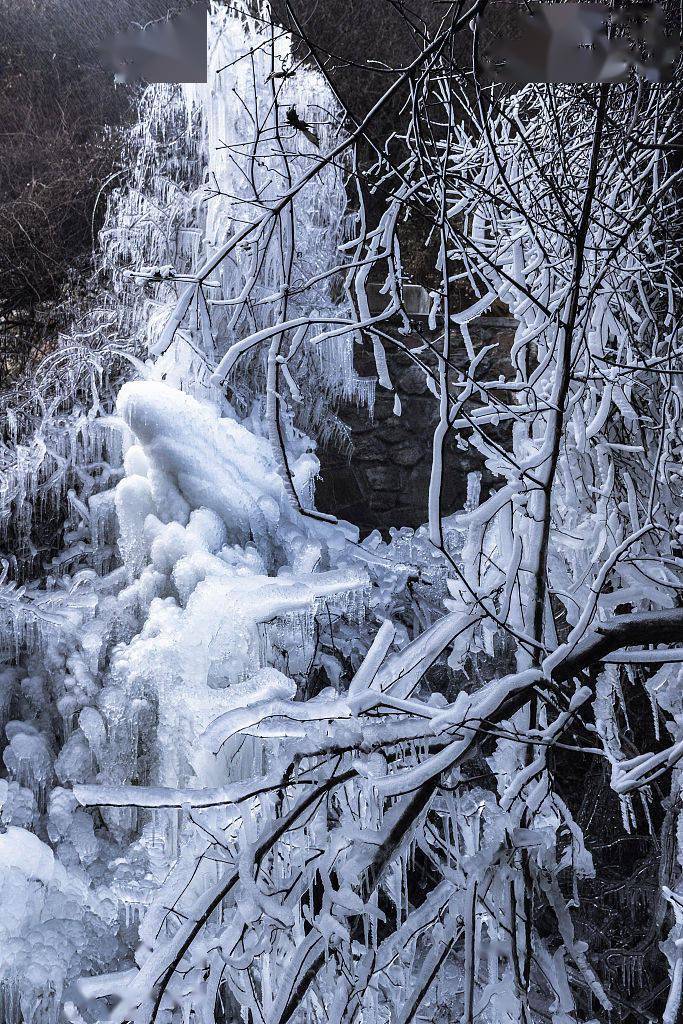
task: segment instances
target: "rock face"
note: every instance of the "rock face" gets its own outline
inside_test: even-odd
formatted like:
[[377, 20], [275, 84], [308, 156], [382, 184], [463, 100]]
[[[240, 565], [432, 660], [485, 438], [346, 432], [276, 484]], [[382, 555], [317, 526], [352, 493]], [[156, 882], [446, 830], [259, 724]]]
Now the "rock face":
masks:
[[[385, 532], [392, 526], [416, 527], [425, 521], [432, 456], [432, 438], [438, 419], [438, 403], [428, 387], [424, 374], [405, 353], [385, 346], [390, 374], [396, 389], [395, 393], [378, 386], [373, 417], [366, 410], [349, 407], [341, 409], [341, 418], [351, 431], [352, 447], [347, 454], [329, 448], [320, 452], [321, 474], [316, 487], [316, 506], [357, 524], [363, 535], [377, 528]], [[460, 508], [466, 499], [467, 473], [481, 469], [484, 491], [489, 483], [480, 453], [474, 447], [458, 448], [451, 433], [446, 444], [443, 505], [445, 515]], [[475, 349], [496, 343], [480, 368], [480, 376], [487, 380], [509, 371], [507, 360], [516, 325], [515, 320], [499, 317], [484, 317], [470, 322], [470, 333]], [[356, 355], [356, 370], [364, 377], [376, 373], [371, 353], [364, 348]], [[462, 346], [456, 346], [454, 365], [464, 368], [467, 360]], [[415, 335], [400, 340], [412, 348], [422, 343]], [[496, 428], [503, 444], [507, 435], [505, 425]], [[427, 331], [426, 319], [422, 336], [429, 340], [438, 336]], [[395, 394], [400, 398], [400, 415], [395, 414]]]

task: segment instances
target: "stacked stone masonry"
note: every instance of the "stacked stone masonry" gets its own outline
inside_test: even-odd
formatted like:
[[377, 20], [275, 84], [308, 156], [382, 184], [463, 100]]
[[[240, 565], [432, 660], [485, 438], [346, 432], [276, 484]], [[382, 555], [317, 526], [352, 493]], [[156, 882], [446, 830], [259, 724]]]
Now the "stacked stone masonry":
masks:
[[[364, 535], [377, 528], [386, 534], [390, 527], [417, 527], [426, 520], [427, 499], [432, 460], [432, 439], [438, 420], [438, 403], [428, 388], [424, 372], [414, 365], [409, 356], [393, 346], [385, 345], [390, 373], [396, 392], [378, 387], [372, 419], [367, 409], [348, 407], [340, 409], [340, 416], [349, 429], [352, 442], [350, 451], [342, 452], [329, 448], [321, 452], [321, 474], [316, 491], [318, 507], [356, 524]], [[451, 431], [447, 440], [444, 463], [443, 511], [445, 515], [462, 507], [466, 497], [468, 472], [481, 470], [484, 489], [490, 483], [481, 454], [473, 447], [459, 448]], [[510, 318], [488, 317], [470, 322], [470, 334], [476, 351], [486, 345], [496, 345], [483, 362], [478, 375], [483, 379], [495, 379], [501, 374], [509, 375], [509, 353], [516, 325]], [[362, 377], [376, 374], [370, 346], [357, 348], [356, 369]], [[453, 362], [456, 367], [466, 368], [466, 357], [462, 343], [456, 347]], [[401, 342], [412, 348], [421, 344], [421, 338], [401, 336]], [[501, 424], [494, 435], [506, 444], [507, 428]], [[401, 416], [394, 415], [395, 393], [400, 397]], [[424, 322], [423, 337], [436, 340], [438, 333], [429, 335]]]

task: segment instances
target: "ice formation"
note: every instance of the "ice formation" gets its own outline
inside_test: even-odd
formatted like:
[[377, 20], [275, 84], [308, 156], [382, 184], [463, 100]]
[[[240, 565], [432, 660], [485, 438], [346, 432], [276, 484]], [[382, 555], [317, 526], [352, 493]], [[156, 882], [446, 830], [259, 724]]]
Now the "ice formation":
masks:
[[[187, 278], [278, 190], [281, 173], [299, 175], [313, 158], [304, 145], [282, 147], [267, 77], [271, 61], [289, 60], [289, 41], [276, 37], [274, 58], [256, 26], [216, 8], [210, 16], [210, 86], [150, 87], [141, 100], [140, 123], [130, 132], [130, 180], [111, 193], [97, 260], [110, 291], [94, 295], [90, 337], [108, 339], [101, 354], [73, 333], [36, 381], [37, 406], [8, 414], [0, 503], [0, 524], [18, 556], [0, 578], [0, 647], [5, 667], [0, 675], [0, 745], [6, 778], [0, 779], [0, 1016], [5, 1024], [57, 1024], [63, 1010], [77, 1021], [79, 1012], [66, 994], [77, 978], [131, 967], [138, 929], [180, 853], [179, 834], [189, 827], [185, 810], [102, 808], [98, 816], [79, 808], [74, 793], [91, 783], [173, 786], [243, 780], [266, 755], [256, 735], [243, 747], [228, 744], [218, 765], [201, 736], [228, 709], [293, 697], [320, 650], [320, 630], [335, 622], [339, 644], [362, 628], [369, 585], [368, 568], [350, 554], [357, 530], [311, 516], [318, 463], [309, 431], [322, 438], [341, 428], [334, 416], [339, 397], [371, 404], [374, 382], [359, 380], [353, 368], [354, 334], [311, 345], [312, 331], [295, 331], [286, 350], [271, 345], [253, 355], [248, 373], [230, 382], [228, 394], [210, 378], [229, 346], [282, 316], [349, 319], [341, 297], [331, 293], [323, 272], [337, 260], [346, 229], [346, 200], [340, 167], [328, 166], [293, 204], [292, 236], [282, 244], [265, 234], [216, 268], [170, 339], [167, 326]], [[288, 82], [284, 101], [314, 112], [335, 104], [317, 73], [307, 70]], [[68, 515], [45, 577], [34, 580], [36, 519], [64, 516]], [[261, 399], [264, 372], [289, 393], [299, 418]], [[241, 149], [254, 118], [263, 120], [263, 152], [257, 160]], [[237, 97], [255, 78], [260, 83], [250, 112]], [[58, 416], [45, 412], [39, 387], [56, 392]], [[318, 129], [324, 144], [336, 129], [326, 116]], [[69, 406], [69, 383], [80, 400]]]

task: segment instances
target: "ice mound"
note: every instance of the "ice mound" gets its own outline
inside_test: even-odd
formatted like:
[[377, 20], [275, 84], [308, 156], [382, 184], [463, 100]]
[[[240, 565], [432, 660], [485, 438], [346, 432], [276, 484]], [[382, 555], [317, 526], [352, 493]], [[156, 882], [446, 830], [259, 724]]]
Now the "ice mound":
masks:
[[46, 883], [52, 882], [55, 877], [55, 872], [64, 871], [59, 864], [55, 862], [53, 851], [35, 835], [24, 829], [13, 826], [9, 826], [4, 834], [0, 834], [0, 866], [4, 872], [12, 868], [17, 868], [28, 878], [33, 878]]
[[[153, 380], [127, 383], [119, 394], [117, 410], [137, 439], [150, 463], [149, 487], [161, 520], [187, 522], [190, 510], [204, 507], [220, 515], [232, 540], [243, 542], [249, 538], [272, 534], [283, 520], [291, 520], [294, 516], [267, 439], [256, 435], [234, 420], [219, 416], [215, 408], [165, 384]], [[136, 492], [135, 497], [143, 511], [146, 507], [144, 499]], [[127, 481], [143, 479], [139, 473]], [[315, 464], [308, 460], [311, 470]]]
[[[368, 572], [345, 552], [349, 530], [344, 524], [314, 521], [293, 506], [256, 409], [243, 423], [219, 414], [216, 407], [161, 382], [149, 380], [125, 384], [118, 398], [118, 412], [134, 436], [123, 461], [126, 475], [115, 488], [121, 548], [131, 584], [118, 596], [122, 604], [135, 610], [139, 627], [112, 655], [112, 673], [131, 700], [141, 697], [154, 708], [158, 751], [152, 777], [175, 784], [192, 778], [197, 739], [248, 679], [255, 680], [244, 692], [256, 701], [264, 686], [282, 689], [285, 674], [305, 672], [314, 653], [314, 616], [327, 606], [352, 615], [361, 605], [368, 586]], [[79, 728], [69, 740], [57, 768], [60, 781], [80, 782], [87, 775], [89, 749]], [[305, 494], [319, 465], [301, 435], [293, 436], [290, 469], [299, 494]]]
[[[263, 634], [258, 627], [280, 620], [283, 629], [287, 624], [300, 631], [304, 626], [303, 619], [314, 614], [327, 599], [334, 604], [347, 604], [349, 597], [367, 586], [367, 578], [363, 570], [338, 570], [297, 577], [287, 576], [242, 575], [231, 573], [227, 565], [220, 573], [216, 572], [199, 582], [189, 597], [186, 608], [181, 608], [173, 597], [153, 599], [143, 630], [118, 657], [126, 659], [129, 671], [137, 675], [182, 679], [186, 682], [222, 687], [240, 680], [264, 665]], [[303, 645], [306, 637], [301, 635], [298, 642]]]
[[56, 1024], [61, 1018], [64, 990], [82, 973], [91, 973], [104, 967], [118, 953], [118, 941], [115, 936], [116, 909], [113, 900], [104, 893], [100, 896], [88, 890], [86, 884], [62, 865], [49, 847], [36, 836], [22, 828], [11, 826], [0, 837], [0, 900], [4, 909], [0, 924], [0, 1018], [4, 1024]]

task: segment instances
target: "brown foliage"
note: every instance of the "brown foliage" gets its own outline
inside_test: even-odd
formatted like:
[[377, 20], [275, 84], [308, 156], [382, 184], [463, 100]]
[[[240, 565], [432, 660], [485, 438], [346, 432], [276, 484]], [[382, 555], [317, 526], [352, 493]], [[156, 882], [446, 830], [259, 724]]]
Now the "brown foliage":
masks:
[[99, 190], [116, 169], [119, 152], [117, 129], [130, 115], [135, 88], [115, 87], [113, 77], [98, 61], [98, 44], [123, 26], [164, 16], [172, 5], [157, 0], [120, 0], [114, 5], [97, 0], [75, 0], [67, 6], [59, 0], [0, 0], [0, 287], [0, 378], [9, 378], [49, 346], [63, 322], [58, 302], [89, 269], [93, 237], [104, 204], [97, 205]]

